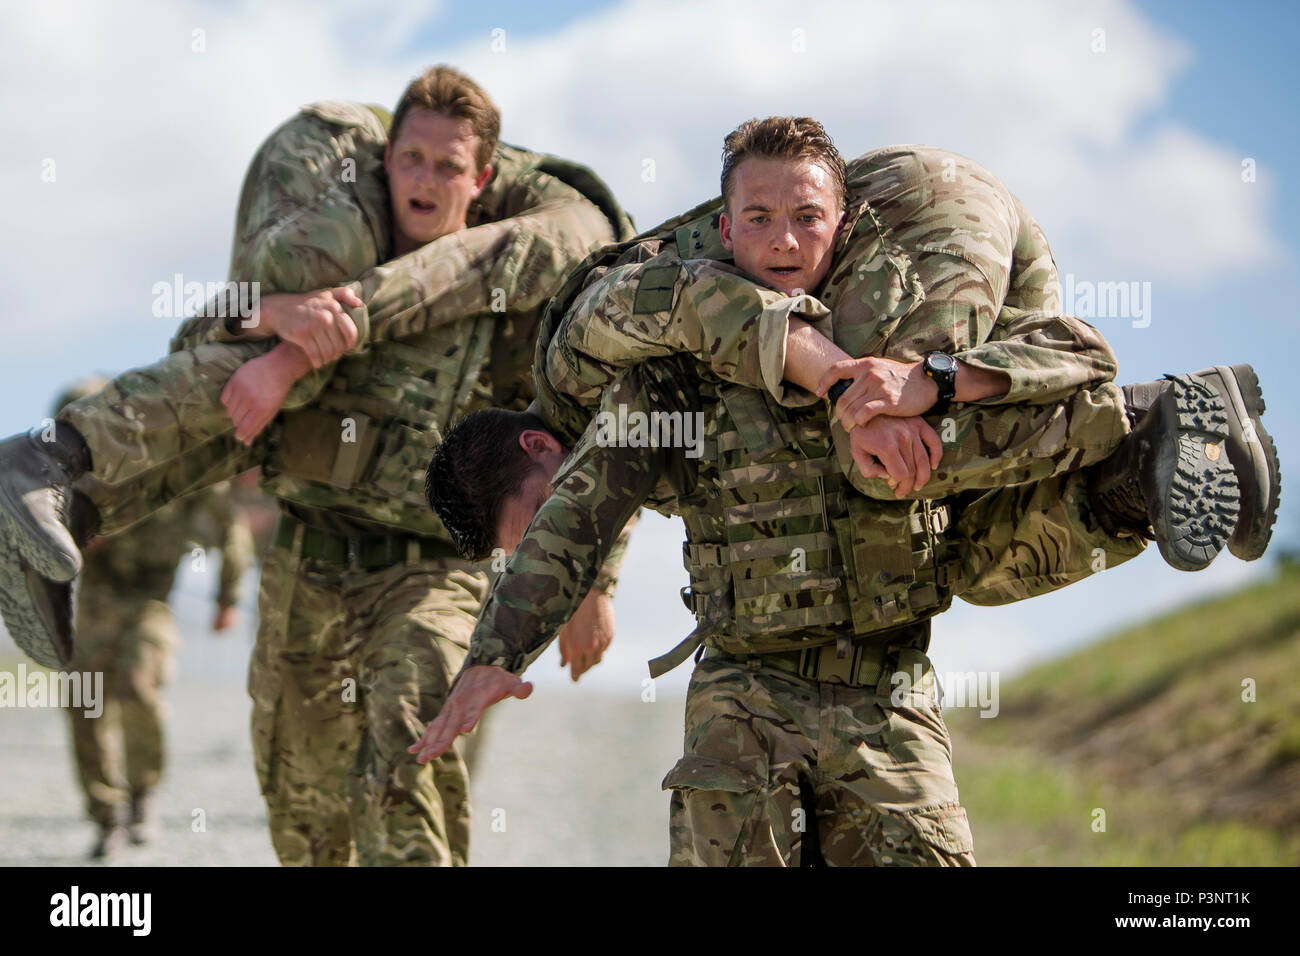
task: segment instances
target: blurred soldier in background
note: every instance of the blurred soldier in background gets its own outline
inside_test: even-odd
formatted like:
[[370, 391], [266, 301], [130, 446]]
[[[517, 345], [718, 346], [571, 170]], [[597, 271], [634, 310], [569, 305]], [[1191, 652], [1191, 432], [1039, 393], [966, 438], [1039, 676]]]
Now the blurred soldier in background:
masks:
[[[231, 500], [228, 486], [220, 485], [207, 492], [177, 500], [118, 537], [94, 539], [86, 549], [84, 570], [77, 596], [78, 641], [70, 670], [103, 674], [104, 706], [96, 717], [79, 707], [67, 708], [79, 780], [86, 796], [88, 812], [99, 828], [91, 859], [106, 859], [120, 852], [128, 842], [142, 845], [154, 836], [157, 824], [153, 795], [161, 777], [164, 760], [164, 705], [161, 692], [170, 677], [178, 628], [167, 602], [177, 564], [191, 552], [197, 570], [206, 570], [206, 556], [200, 547], [219, 547], [221, 558], [212, 631], [225, 632], [235, 623], [240, 581], [251, 565], [254, 542], [248, 525]], [[73, 385], [57, 402], [55, 414], [70, 402], [100, 390], [108, 380], [92, 378]], [[121, 758], [113, 737], [121, 727]]]

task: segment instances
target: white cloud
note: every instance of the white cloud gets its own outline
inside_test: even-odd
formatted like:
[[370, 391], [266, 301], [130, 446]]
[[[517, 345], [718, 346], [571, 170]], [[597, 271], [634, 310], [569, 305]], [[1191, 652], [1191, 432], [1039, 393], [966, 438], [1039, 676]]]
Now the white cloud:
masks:
[[[1262, 183], [1244, 187], [1234, 150], [1170, 122], [1145, 131], [1192, 54], [1123, 2], [1076, 5], [998, 3], [748, 4], [635, 2], [546, 36], [513, 43], [507, 56], [493, 55], [480, 43], [459, 50], [458, 60], [490, 84], [503, 106], [509, 133], [521, 140], [591, 158], [645, 227], [717, 192], [718, 153], [724, 133], [745, 117], [782, 112], [808, 113], [822, 119], [848, 156], [891, 142], [930, 142], [974, 157], [999, 174], [1029, 205], [1049, 233], [1068, 239], [1078, 274], [1202, 283], [1231, 270], [1272, 264], [1279, 246], [1266, 218], [1268, 194]], [[641, 181], [642, 159], [656, 161], [657, 182]], [[1104, 30], [1105, 51], [1095, 52], [1096, 30]]]
[[[0, 162], [7, 216], [0, 252], [24, 267], [5, 284], [12, 315], [40, 313], [42, 336], [102, 324], [109, 315], [147, 315], [149, 286], [181, 266], [218, 276], [225, 269], [234, 201], [246, 162], [261, 139], [303, 101], [344, 96], [391, 104], [407, 79], [430, 61], [454, 61], [482, 80], [502, 105], [507, 139], [585, 159], [607, 177], [644, 227], [715, 193], [721, 135], [747, 116], [789, 111], [822, 117], [848, 155], [890, 142], [934, 142], [973, 156], [1000, 174], [1054, 235], [1068, 241], [1076, 274], [1198, 281], [1219, 271], [1265, 263], [1277, 244], [1266, 220], [1266, 184], [1243, 187], [1234, 150], [1172, 123], [1140, 136], [1139, 123], [1160, 106], [1189, 53], [1123, 2], [1060, 6], [1033, 3], [812, 3], [632, 2], [591, 15], [550, 34], [527, 36], [508, 30], [507, 53], [492, 53], [488, 28], [458, 47], [411, 48], [408, 38], [443, 15], [439, 4], [416, 6], [373, 27], [367, 8], [350, 0], [341, 3], [110, 5], [55, 1], [8, 18], [0, 76], [9, 140]], [[45, 157], [57, 161], [57, 184], [38, 179]], [[1093, 53], [1095, 29], [1105, 29], [1106, 51]], [[655, 182], [642, 181], [645, 159], [655, 163]], [[203, 30], [204, 52], [194, 52], [194, 30]], [[152, 342], [170, 330], [149, 328]]]

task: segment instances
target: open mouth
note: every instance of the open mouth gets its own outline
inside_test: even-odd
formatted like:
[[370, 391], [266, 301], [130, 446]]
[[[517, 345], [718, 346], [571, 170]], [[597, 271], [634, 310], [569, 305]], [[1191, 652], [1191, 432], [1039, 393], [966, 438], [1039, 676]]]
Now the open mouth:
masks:
[[769, 267], [768, 271], [776, 275], [783, 277], [787, 277], [798, 273], [802, 270], [796, 266], [785, 266], [783, 267]]
[[416, 199], [411, 199], [409, 204], [411, 209], [417, 213], [424, 214], [432, 212], [437, 208], [435, 203]]

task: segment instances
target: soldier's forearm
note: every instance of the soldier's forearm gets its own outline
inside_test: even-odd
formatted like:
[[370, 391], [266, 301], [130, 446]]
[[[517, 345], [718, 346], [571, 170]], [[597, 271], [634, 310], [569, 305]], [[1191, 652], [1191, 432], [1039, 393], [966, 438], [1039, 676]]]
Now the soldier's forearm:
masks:
[[[966, 491], [1037, 481], [1088, 466], [1110, 456], [1128, 430], [1122, 394], [1116, 385], [1107, 382], [1095, 388], [1078, 390], [1065, 400], [1049, 405], [997, 405], [955, 404], [947, 415], [926, 417], [943, 441], [943, 457], [928, 483], [905, 497], [916, 499], [935, 499]], [[881, 479], [865, 480], [855, 468], [849, 473], [855, 485], [870, 496], [884, 500], [895, 500], [894, 494]]]
[[272, 362], [272, 366], [280, 377], [282, 381], [291, 383], [296, 382], [313, 371], [312, 365], [305, 352], [297, 346], [287, 342], [280, 342], [268, 353], [268, 357]]
[[[988, 341], [954, 355], [967, 369], [990, 376], [1004, 377], [1011, 384], [988, 396], [971, 398], [959, 391], [958, 402], [946, 415], [928, 417], [944, 445], [943, 458], [929, 482], [906, 497], [937, 498], [965, 491], [1040, 480], [1100, 461], [1109, 455], [1128, 431], [1121, 392], [1111, 383], [1116, 367], [1113, 352], [1097, 330], [1080, 320], [1050, 312], [1003, 307]], [[842, 449], [839, 457], [855, 486], [870, 496], [894, 501], [894, 494], [881, 479], [863, 479]]]
[[1087, 323], [1073, 317], [1004, 308], [990, 340], [954, 356], [969, 367], [1004, 376], [1010, 383], [1005, 391], [983, 399], [962, 399], [990, 404], [1048, 404], [1062, 401], [1080, 389], [1093, 387], [1114, 380], [1117, 364], [1113, 351], [1100, 333]]
[[785, 380], [810, 392], [815, 391], [820, 381], [832, 365], [837, 362], [851, 357], [832, 341], [802, 319], [789, 317], [784, 367]]
[[[556, 386], [577, 391], [599, 385], [602, 369], [630, 367], [653, 359], [681, 353], [692, 356], [724, 381], [767, 391], [784, 404], [808, 404], [817, 400], [802, 382], [816, 378], [808, 373], [822, 364], [816, 350], [835, 347], [827, 335], [829, 311], [811, 296], [790, 297], [762, 286], [727, 266], [707, 260], [681, 261], [669, 256], [645, 264], [614, 269], [583, 291], [557, 331], [568, 367], [554, 367]], [[791, 329], [801, 329], [793, 360], [789, 355]]]
[[217, 601], [219, 607], [232, 607], [238, 605], [240, 598], [240, 587], [243, 577], [252, 566], [255, 547], [251, 529], [242, 518], [235, 518], [226, 525], [226, 531], [221, 544], [221, 568]]
[[640, 513], [639, 508], [627, 521], [595, 579], [592, 589], [602, 593], [611, 598], [614, 596], [620, 574], [630, 540], [632, 530], [639, 521]]
[[992, 370], [972, 365], [959, 360], [955, 382], [954, 401], [966, 403], [979, 401], [1005, 395], [1010, 389], [1010, 378], [1005, 372]]
[[474, 316], [524, 312], [540, 309], [556, 291], [567, 273], [596, 245], [613, 240], [612, 226], [593, 204], [576, 198], [543, 203], [524, 215], [474, 227], [441, 238], [365, 273], [351, 286], [366, 304], [364, 308], [349, 311], [358, 327], [360, 348], [372, 341], [399, 338]]

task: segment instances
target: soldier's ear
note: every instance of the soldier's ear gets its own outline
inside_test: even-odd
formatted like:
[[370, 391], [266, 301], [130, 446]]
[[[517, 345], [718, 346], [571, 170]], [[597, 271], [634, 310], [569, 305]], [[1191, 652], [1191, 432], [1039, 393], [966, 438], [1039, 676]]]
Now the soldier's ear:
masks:
[[539, 429], [526, 429], [520, 432], [518, 439], [520, 445], [532, 458], [537, 459], [556, 452], [562, 450], [563, 446], [550, 432]]
[[487, 164], [481, 169], [476, 177], [473, 198], [477, 198], [485, 187], [493, 172], [493, 165]]
[[721, 243], [726, 251], [734, 253], [734, 246], [731, 228], [731, 222], [726, 212], [720, 213], [719, 227]]

